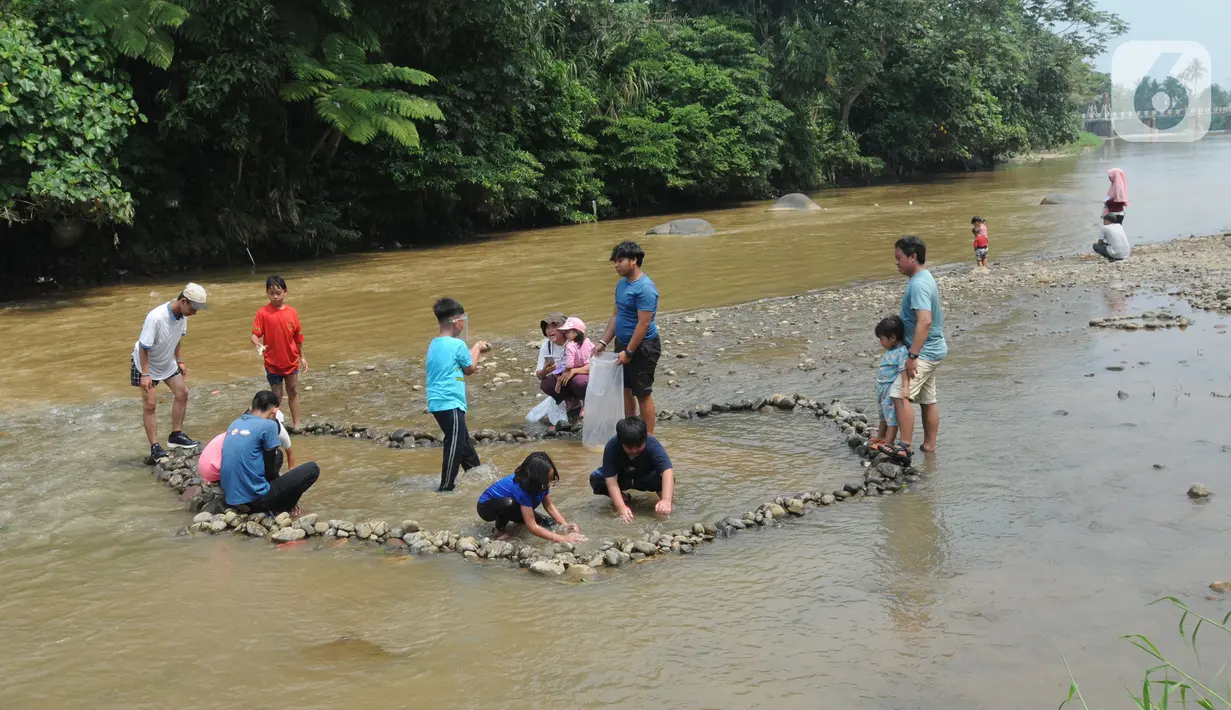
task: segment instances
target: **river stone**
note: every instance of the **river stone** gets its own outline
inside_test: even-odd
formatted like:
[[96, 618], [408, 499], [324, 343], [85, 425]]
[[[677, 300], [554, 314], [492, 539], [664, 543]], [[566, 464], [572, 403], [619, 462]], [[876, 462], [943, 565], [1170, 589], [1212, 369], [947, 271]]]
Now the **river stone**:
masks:
[[211, 522], [213, 516], [208, 513], [203, 512], [197, 514], [193, 519], [193, 523]]
[[635, 541], [632, 546], [634, 551], [640, 552], [645, 555], [650, 556], [657, 554], [659, 550], [655, 544], [645, 541]]
[[390, 531], [387, 523], [383, 521], [378, 521], [372, 525], [372, 535], [375, 537], [383, 537]]
[[622, 559], [619, 552], [614, 549], [608, 549], [603, 555], [603, 559], [606, 566], [613, 567], [618, 567], [622, 564]]
[[414, 533], [420, 531], [420, 526], [418, 522], [413, 520], [404, 520], [401, 524], [402, 529], [408, 534]]
[[227, 529], [228, 526], [226, 522], [222, 520], [213, 520], [210, 524], [210, 528], [212, 532], [221, 532]]
[[283, 527], [291, 526], [292, 518], [289, 513], [284, 512], [277, 515], [274, 521], [278, 526]]
[[900, 466], [887, 462], [882, 462], [876, 466], [876, 471], [882, 476], [889, 479], [895, 479], [900, 475], [902, 470]]
[[646, 232], [647, 235], [677, 235], [692, 236], [707, 235], [715, 233], [713, 226], [706, 220], [694, 218], [676, 219], [653, 227]]
[[478, 544], [476, 538], [469, 536], [459, 538], [456, 549], [465, 552], [477, 552], [478, 548]]
[[1231, 592], [1231, 582], [1225, 581], [1216, 581], [1208, 585], [1210, 589], [1221, 594]]
[[272, 534], [271, 539], [276, 542], [290, 542], [304, 539], [307, 535], [302, 529], [287, 527]]
[[801, 516], [805, 514], [804, 502], [798, 498], [788, 499], [787, 510], [790, 514], [797, 516]]
[[820, 503], [825, 506], [831, 505], [835, 503], [836, 499], [834, 495], [826, 493], [820, 497]]
[[479, 558], [478, 554], [474, 551], [467, 550], [462, 553], [464, 558], [473, 561], [477, 561]]
[[1206, 486], [1201, 483], [1194, 483], [1187, 491], [1188, 496], [1193, 499], [1201, 499], [1208, 498], [1210, 494]]
[[725, 518], [723, 522], [727, 525], [734, 528], [739, 529], [744, 529], [748, 526], [740, 519], [732, 516]]
[[244, 531], [249, 535], [255, 537], [264, 537], [266, 533], [266, 529], [258, 522], [248, 521], [244, 526]]
[[823, 208], [806, 195], [801, 193], [789, 193], [779, 198], [772, 206], [768, 208], [768, 211], [821, 211]]
[[769, 512], [774, 518], [778, 518], [785, 517], [786, 511], [783, 506], [776, 503], [769, 506]]
[[1079, 204], [1086, 201], [1065, 193], [1052, 193], [1043, 198], [1039, 205]]
[[560, 562], [553, 560], [540, 560], [531, 563], [529, 568], [532, 573], [538, 574], [544, 576], [557, 576], [562, 575], [565, 571], [565, 566]]

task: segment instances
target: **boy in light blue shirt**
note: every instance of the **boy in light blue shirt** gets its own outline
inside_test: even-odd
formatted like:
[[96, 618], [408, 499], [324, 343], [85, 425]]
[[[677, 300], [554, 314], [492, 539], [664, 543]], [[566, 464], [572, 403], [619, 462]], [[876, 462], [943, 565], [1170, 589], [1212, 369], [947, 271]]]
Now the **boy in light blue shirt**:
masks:
[[436, 419], [444, 434], [440, 492], [454, 490], [459, 468], [467, 470], [480, 465], [480, 460], [470, 440], [465, 418], [467, 407], [465, 377], [474, 373], [482, 354], [490, 350], [490, 344], [481, 340], [468, 349], [464, 340], [459, 337], [464, 331], [467, 317], [461, 304], [452, 298], [441, 298], [435, 304], [433, 310], [440, 326], [439, 334], [429, 345], [426, 361], [426, 385], [428, 409]]

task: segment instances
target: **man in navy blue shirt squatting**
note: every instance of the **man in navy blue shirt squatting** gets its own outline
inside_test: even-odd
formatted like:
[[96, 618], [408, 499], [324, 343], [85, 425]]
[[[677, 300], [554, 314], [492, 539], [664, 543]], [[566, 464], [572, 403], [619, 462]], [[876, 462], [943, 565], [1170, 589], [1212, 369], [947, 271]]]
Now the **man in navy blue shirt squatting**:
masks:
[[615, 436], [605, 446], [602, 465], [589, 476], [593, 494], [610, 497], [615, 510], [624, 523], [630, 523], [635, 516], [628, 505], [631, 497], [624, 491], [633, 490], [656, 492], [661, 497], [655, 507], [656, 514], [668, 515], [672, 512], [674, 487], [674, 473], [671, 462], [665, 450], [655, 437], [648, 435], [646, 423], [637, 417], [628, 417], [617, 423]]

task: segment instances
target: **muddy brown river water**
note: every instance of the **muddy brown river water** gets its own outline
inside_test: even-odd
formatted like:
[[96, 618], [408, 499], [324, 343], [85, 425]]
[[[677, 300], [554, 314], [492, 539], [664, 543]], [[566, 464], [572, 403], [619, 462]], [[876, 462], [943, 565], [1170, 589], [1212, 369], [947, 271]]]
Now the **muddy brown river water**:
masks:
[[[908, 494], [843, 505], [707, 546], [692, 557], [669, 557], [606, 573], [584, 586], [555, 583], [501, 566], [309, 545], [282, 547], [232, 537], [176, 536], [191, 516], [143, 467], [139, 403], [126, 379], [128, 353], [146, 309], [175, 295], [179, 279], [7, 305], [0, 317], [0, 708], [210, 708], [233, 703], [273, 703], [297, 707], [505, 707], [1055, 708], [1068, 689], [1063, 652], [1093, 706], [1125, 707], [1147, 659], [1116, 637], [1142, 631], [1185, 661], [1172, 613], [1145, 604], [1168, 593], [1221, 618], [1228, 602], [1206, 598], [1209, 581], [1229, 578], [1227, 515], [1217, 501], [1231, 489], [1231, 397], [1226, 341], [1228, 319], [1163, 299], [1123, 296], [1115, 282], [1041, 298], [988, 302], [978, 321], [963, 321], [942, 382], [942, 449], [919, 463], [929, 477]], [[245, 336], [268, 270], [285, 273], [308, 336], [308, 414], [334, 421], [426, 425], [418, 383], [434, 295], [454, 295], [471, 312], [471, 333], [525, 352], [496, 365], [521, 381], [496, 390], [472, 383], [472, 426], [515, 425], [532, 400], [530, 338], [542, 313], [559, 308], [599, 324], [609, 309], [613, 277], [605, 256], [624, 237], [642, 242], [666, 312], [681, 312], [893, 276], [892, 238], [921, 233], [938, 264], [968, 260], [970, 215], [989, 218], [993, 262], [1088, 249], [1110, 165], [1127, 169], [1133, 201], [1128, 226], [1133, 241], [1156, 241], [1231, 227], [1222, 175], [1231, 160], [1231, 137], [1211, 137], [1197, 146], [1110, 146], [1101, 153], [912, 185], [819, 193], [829, 213], [769, 215], [760, 204], [702, 213], [720, 232], [705, 238], [639, 236], [662, 217], [511, 234], [478, 243], [196, 276], [209, 290], [212, 309], [192, 319], [184, 349], [193, 373], [188, 432], [201, 439], [225, 426], [259, 383], [260, 366]], [[859, 475], [858, 464], [835, 430], [808, 416], [786, 413], [663, 423], [658, 431], [680, 471], [675, 513], [665, 521], [639, 500], [635, 531], [742, 512], [776, 494], [836, 486]], [[297, 457], [320, 462], [325, 476], [304, 503], [325, 518], [419, 520], [427, 527], [482, 532], [472, 504], [487, 481], [463, 478], [457, 494], [436, 495], [439, 450], [385, 450], [361, 441], [305, 436], [296, 439]], [[820, 362], [827, 376], [793, 367], [803, 351], [821, 359], [822, 332], [842, 318], [835, 313], [788, 336], [699, 356], [703, 342], [672, 346], [680, 387], [659, 389], [664, 407], [773, 390], [870, 402], [873, 323], [847, 323], [842, 338], [866, 338], [866, 357], [848, 373]], [[584, 483], [598, 459], [575, 443], [542, 443], [563, 471], [556, 502], [593, 539], [630, 534]], [[1083, 329], [1072, 324], [1161, 305], [1198, 321], [1185, 331], [1139, 333]], [[1193, 667], [1215, 674], [1231, 647], [1210, 635]], [[531, 447], [484, 448], [481, 455], [507, 472]], [[1039, 207], [1051, 191], [1090, 197], [1089, 205]], [[1182, 494], [1197, 479], [1215, 491], [1214, 503], [1196, 505]], [[369, 362], [379, 368], [349, 381], [342, 372]]]

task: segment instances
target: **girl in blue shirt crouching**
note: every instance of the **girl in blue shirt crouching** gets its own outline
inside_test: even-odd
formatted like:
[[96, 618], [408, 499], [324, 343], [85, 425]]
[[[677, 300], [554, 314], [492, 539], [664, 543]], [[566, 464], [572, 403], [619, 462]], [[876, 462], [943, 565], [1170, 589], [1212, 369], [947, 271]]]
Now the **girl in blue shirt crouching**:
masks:
[[[559, 477], [553, 462], [545, 452], [532, 452], [512, 474], [500, 479], [487, 488], [477, 501], [477, 513], [486, 522], [494, 522], [497, 530], [505, 538], [504, 529], [509, 522], [522, 522], [530, 532], [539, 537], [554, 542], [577, 542], [586, 540], [580, 533], [580, 527], [567, 521], [554, 505], [550, 495], [551, 486]], [[553, 521], [568, 530], [567, 534], [561, 535], [551, 531]], [[539, 514], [535, 510], [541, 503], [551, 518]]]

